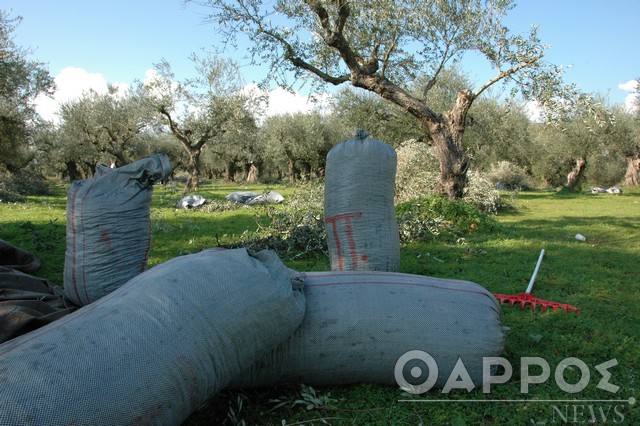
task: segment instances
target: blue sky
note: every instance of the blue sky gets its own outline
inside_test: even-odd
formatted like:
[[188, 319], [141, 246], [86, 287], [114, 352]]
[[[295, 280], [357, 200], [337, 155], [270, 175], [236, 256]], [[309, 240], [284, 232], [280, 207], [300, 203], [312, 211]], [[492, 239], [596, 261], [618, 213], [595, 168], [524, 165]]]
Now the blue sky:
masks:
[[[60, 87], [59, 100], [64, 100], [80, 93], [83, 88], [108, 83], [130, 83], [144, 79], [146, 71], [163, 58], [170, 61], [178, 78], [189, 77], [193, 72], [188, 56], [216, 43], [216, 34], [211, 24], [203, 24], [203, 17], [207, 10], [193, 4], [184, 6], [181, 0], [119, 0], [99, 1], [77, 0], [2, 0], [0, 8], [11, 11], [11, 16], [21, 15], [24, 19], [13, 35], [20, 46], [34, 48], [32, 58], [46, 63]], [[640, 25], [636, 22], [640, 14], [640, 0], [521, 0], [507, 17], [505, 23], [513, 32], [526, 33], [532, 24], [538, 25], [540, 39], [553, 47], [546, 53], [546, 60], [557, 65], [572, 66], [566, 70], [565, 81], [578, 84], [585, 92], [598, 92], [607, 96], [611, 103], [623, 103], [630, 93], [626, 84], [640, 76]], [[469, 59], [465, 71], [480, 83], [493, 76]], [[248, 83], [262, 80], [264, 69], [243, 67], [243, 73]], [[300, 108], [304, 97], [280, 100], [290, 108]], [[241, 58], [245, 52], [227, 52], [231, 56]]]

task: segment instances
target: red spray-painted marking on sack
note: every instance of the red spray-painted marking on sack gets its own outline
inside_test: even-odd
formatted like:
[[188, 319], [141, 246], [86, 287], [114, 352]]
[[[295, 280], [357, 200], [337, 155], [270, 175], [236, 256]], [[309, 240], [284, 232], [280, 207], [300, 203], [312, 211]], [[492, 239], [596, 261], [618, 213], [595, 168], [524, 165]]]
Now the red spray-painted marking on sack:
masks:
[[113, 252], [113, 248], [111, 242], [109, 230], [105, 229], [101, 231], [101, 232], [99, 241], [104, 245], [106, 246], [109, 252]]
[[338, 259], [338, 270], [340, 271], [344, 270], [344, 256], [342, 244], [338, 230], [338, 222], [344, 221], [344, 225], [347, 242], [353, 270], [357, 269], [360, 260], [365, 261], [369, 258], [365, 255], [359, 256], [357, 250], [353, 234], [352, 219], [363, 217], [363, 212], [352, 212], [348, 213], [344, 213], [325, 218], [324, 222], [327, 224], [332, 226], [332, 232], [335, 243], [335, 249]]

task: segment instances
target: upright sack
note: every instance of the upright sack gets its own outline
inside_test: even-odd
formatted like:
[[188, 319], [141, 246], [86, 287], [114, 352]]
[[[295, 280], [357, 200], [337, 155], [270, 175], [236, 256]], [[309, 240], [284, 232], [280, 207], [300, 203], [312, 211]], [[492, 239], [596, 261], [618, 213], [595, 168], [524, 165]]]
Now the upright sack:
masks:
[[[460, 359], [476, 387], [482, 385], [483, 357], [500, 356], [503, 350], [505, 338], [501, 321], [500, 305], [488, 290], [472, 282], [397, 273], [371, 272], [310, 272], [305, 274], [305, 291], [307, 309], [303, 323], [294, 335], [232, 381], [231, 387], [267, 387], [284, 383], [304, 383], [308, 385], [329, 386], [357, 383], [375, 383], [393, 385], [420, 385], [431, 378], [434, 389], [443, 387]], [[437, 373], [428, 368], [423, 352], [432, 357], [437, 365]], [[414, 378], [412, 367], [418, 367], [421, 374]]]
[[49, 325], [0, 345], [0, 426], [35, 425], [179, 425], [214, 394], [293, 333], [303, 320], [305, 304], [299, 274], [284, 266], [273, 252], [263, 252], [251, 257], [244, 249], [230, 250], [208, 250], [197, 254], [179, 257], [153, 267], [110, 294]]
[[67, 220], [66, 249], [64, 271], [64, 288], [66, 296], [78, 306], [86, 305], [113, 291], [133, 277], [146, 269], [150, 245], [150, 207], [153, 184], [167, 178], [171, 172], [170, 160], [163, 154], [156, 154], [152, 156], [112, 170], [105, 168], [92, 179], [73, 182], [68, 192], [67, 203]]
[[335, 271], [360, 270], [385, 271], [398, 272], [400, 259], [399, 235], [394, 204], [394, 194], [396, 170], [396, 152], [392, 147], [380, 141], [367, 137], [367, 132], [359, 131], [354, 139], [347, 140], [333, 147], [327, 155], [325, 178], [325, 220], [331, 269]]

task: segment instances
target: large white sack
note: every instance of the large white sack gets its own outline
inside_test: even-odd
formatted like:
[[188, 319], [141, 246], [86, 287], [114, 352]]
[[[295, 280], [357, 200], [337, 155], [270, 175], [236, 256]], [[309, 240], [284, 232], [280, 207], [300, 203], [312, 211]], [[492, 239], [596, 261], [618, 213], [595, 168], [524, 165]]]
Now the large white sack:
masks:
[[156, 154], [152, 156], [112, 170], [104, 169], [92, 179], [73, 182], [68, 191], [67, 203], [66, 248], [64, 271], [64, 288], [66, 296], [78, 306], [86, 305], [109, 293], [146, 269], [151, 238], [150, 223], [150, 207], [153, 184], [169, 176], [171, 172], [171, 163], [165, 154]]
[[197, 254], [179, 257], [156, 266], [136, 277], [109, 295], [51, 324], [0, 345], [0, 425], [179, 425], [211, 396], [258, 359], [287, 338], [301, 324], [305, 305], [298, 274], [284, 266], [273, 252], [262, 252], [252, 257], [243, 249], [231, 250], [208, 250]]
[[[398, 273], [344, 271], [346, 272], [310, 272], [305, 275], [305, 291], [307, 310], [302, 325], [292, 337], [233, 380], [231, 387], [262, 387], [285, 383], [304, 383], [308, 385], [335, 385], [361, 383], [398, 384], [394, 372], [396, 363], [404, 353], [414, 350], [424, 351], [434, 358], [438, 367], [438, 378], [433, 387], [443, 388], [459, 357], [477, 387], [482, 381], [482, 357], [501, 356], [505, 338], [501, 321], [500, 305], [489, 291], [476, 283]], [[405, 366], [404, 377], [410, 384], [419, 385], [426, 377], [411, 378], [411, 362]], [[426, 375], [429, 369], [421, 368]]]
[[347, 140], [333, 147], [327, 155], [325, 178], [325, 220], [331, 269], [335, 271], [354, 270], [398, 271], [400, 259], [399, 235], [394, 204], [394, 194], [397, 158], [395, 150], [389, 145], [368, 137], [366, 132], [360, 130], [354, 139]]

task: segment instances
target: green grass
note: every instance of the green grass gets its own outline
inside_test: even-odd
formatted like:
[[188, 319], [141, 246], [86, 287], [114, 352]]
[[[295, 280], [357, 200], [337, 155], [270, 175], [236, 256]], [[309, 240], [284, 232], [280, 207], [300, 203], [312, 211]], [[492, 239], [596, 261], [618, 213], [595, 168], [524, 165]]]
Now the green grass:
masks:
[[[640, 229], [640, 191], [627, 191], [621, 195], [562, 194], [552, 191], [520, 192], [514, 211], [498, 214], [499, 228], [490, 230], [479, 228], [459, 242], [439, 240], [427, 243], [412, 243], [402, 248], [401, 272], [474, 281], [497, 293], [522, 293], [526, 288], [541, 249], [546, 252], [533, 292], [539, 298], [575, 305], [582, 309], [580, 314], [543, 312], [503, 305], [504, 324], [510, 327], [503, 356], [513, 364], [515, 374], [509, 383], [494, 386], [492, 393], [455, 391], [448, 395], [433, 390], [420, 398], [433, 400], [452, 399], [460, 402], [398, 402], [405, 398], [396, 387], [367, 384], [314, 389], [320, 402], [310, 408], [293, 402], [309, 396], [308, 391], [298, 386], [222, 393], [213, 398], [210, 404], [187, 420], [187, 425], [222, 424], [279, 424], [337, 425], [548, 425], [565, 423], [550, 403], [493, 402], [489, 403], [468, 402], [479, 399], [607, 399], [638, 398], [640, 359]], [[213, 213], [176, 210], [174, 205], [181, 195], [181, 188], [157, 187], [153, 197], [151, 266], [183, 254], [196, 252], [208, 247], [237, 241], [244, 232], [258, 229], [254, 217], [261, 209], [247, 208]], [[28, 203], [0, 204], [0, 237], [33, 253], [44, 262], [38, 275], [61, 284], [65, 244], [65, 187], [58, 187], [53, 197], [29, 197]], [[567, 410], [568, 420], [588, 424], [593, 410], [600, 424], [639, 424], [638, 403], [587, 402], [576, 404], [555, 403], [558, 410]], [[552, 375], [558, 363], [568, 357], [578, 357], [590, 367], [591, 379], [586, 389], [578, 394], [567, 394], [557, 387]], [[520, 394], [520, 358], [541, 356], [550, 363], [552, 378], [544, 384], [532, 385], [529, 395]], [[221, 200], [230, 192], [249, 189], [258, 192], [271, 188], [289, 196], [293, 189], [282, 186], [205, 185], [200, 193], [207, 198]], [[616, 394], [596, 389], [600, 376], [594, 366], [614, 358], [618, 359], [610, 382], [620, 386]], [[329, 261], [324, 257], [315, 257], [286, 262], [297, 270], [327, 270]], [[567, 371], [567, 381], [577, 381], [576, 371]], [[588, 239], [584, 242], [574, 239], [576, 232], [585, 235]], [[600, 409], [607, 415], [607, 422], [602, 421]]]

